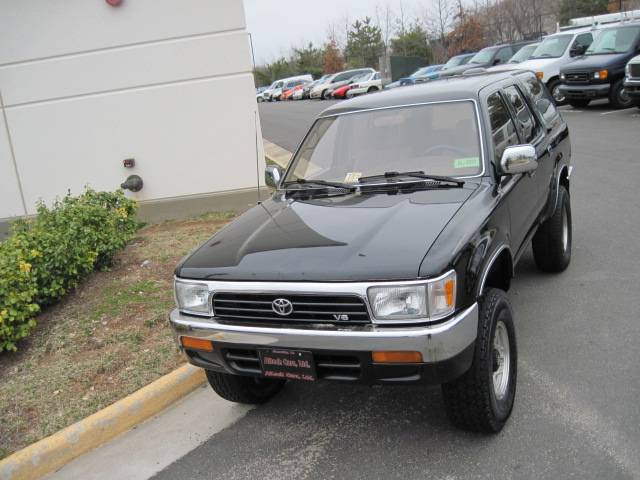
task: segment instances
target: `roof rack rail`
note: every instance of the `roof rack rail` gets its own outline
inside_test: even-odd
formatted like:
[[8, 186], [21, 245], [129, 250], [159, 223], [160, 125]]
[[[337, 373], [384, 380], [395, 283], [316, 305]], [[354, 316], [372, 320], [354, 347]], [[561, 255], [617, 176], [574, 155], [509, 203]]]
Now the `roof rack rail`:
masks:
[[569, 24], [565, 26], [558, 26], [558, 31], [564, 31], [587, 27], [591, 26], [592, 28], [596, 28], [601, 25], [605, 25], [615, 23], [619, 23], [640, 20], [640, 10], [629, 10], [631, 11], [626, 11], [599, 15], [575, 18], [569, 20]]

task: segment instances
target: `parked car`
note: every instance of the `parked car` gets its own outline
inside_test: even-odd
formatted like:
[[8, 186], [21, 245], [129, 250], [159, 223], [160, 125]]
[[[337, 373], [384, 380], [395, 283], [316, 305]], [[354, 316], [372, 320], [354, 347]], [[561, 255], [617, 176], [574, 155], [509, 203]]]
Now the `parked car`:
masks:
[[313, 87], [310, 92], [310, 98], [327, 99], [333, 90], [349, 83], [352, 78], [365, 73], [371, 73], [376, 72], [370, 68], [362, 68], [360, 69], [356, 69], [339, 72], [328, 77]]
[[562, 84], [559, 88], [562, 94], [566, 96], [568, 103], [577, 108], [586, 107], [594, 98], [607, 98], [612, 108], [627, 108], [633, 105], [633, 99], [626, 93], [624, 85], [625, 67], [628, 61], [640, 52], [640, 22], [630, 22], [618, 26], [602, 29], [583, 55], [561, 69], [561, 78]]
[[518, 69], [527, 69], [535, 72], [539, 79], [543, 81], [551, 93], [557, 105], [562, 105], [566, 103], [566, 99], [559, 89], [561, 83], [560, 76], [560, 69], [567, 65], [577, 57], [583, 54], [592, 42], [598, 31], [598, 27], [588, 27], [564, 31], [547, 36], [542, 40], [529, 59], [512, 67]]
[[307, 87], [306, 85], [299, 89], [294, 91], [291, 97], [292, 100], [302, 100], [304, 95], [304, 92]]
[[407, 77], [403, 77], [386, 85], [384, 89], [392, 89], [403, 86], [413, 85], [417, 83], [423, 83], [439, 77], [439, 71], [442, 69], [443, 65], [429, 65], [431, 66], [422, 67], [417, 70]]
[[259, 103], [265, 101], [264, 94], [264, 92], [270, 87], [266, 86], [262, 86], [264, 87], [257, 87], [256, 90], [256, 101]]
[[440, 78], [461, 74], [470, 69], [475, 68], [486, 68], [497, 65], [507, 63], [511, 57], [524, 46], [534, 42], [532, 41], [527, 41], [509, 44], [486, 47], [475, 54], [466, 64], [440, 71]]
[[625, 72], [626, 74], [624, 84], [626, 94], [631, 98], [636, 106], [640, 107], [640, 54], [629, 61], [626, 66]]
[[352, 83], [345, 85], [334, 90], [330, 93], [330, 97], [338, 99], [342, 99], [346, 98], [347, 91], [349, 91], [352, 87]]
[[302, 90], [305, 85], [310, 82], [304, 81], [299, 81], [299, 83], [291, 88], [290, 88], [282, 93], [282, 100], [289, 100], [296, 91], [301, 90]]
[[324, 82], [330, 77], [333, 75], [329, 74], [328, 74], [323, 76], [319, 79], [312, 82], [308, 84], [303, 88], [302, 99], [309, 99], [310, 97], [310, 91], [317, 85]]
[[346, 93], [347, 98], [351, 98], [360, 95], [375, 92], [383, 89], [383, 84], [381, 76], [379, 72], [375, 72], [373, 73], [369, 73], [355, 80], [350, 89]]
[[532, 43], [534, 44], [527, 45], [521, 48], [507, 63], [490, 67], [486, 70], [491, 71], [503, 71], [515, 69], [520, 69], [519, 64], [525, 61], [530, 57], [532, 53], [537, 47], [540, 43]]
[[469, 53], [461, 54], [451, 57], [443, 66], [441, 70], [447, 70], [456, 67], [464, 65], [469, 62], [476, 52], [472, 52], [474, 53]]
[[280, 100], [284, 92], [292, 89], [300, 85], [304, 85], [310, 82], [312, 77], [310, 75], [306, 75], [301, 77], [294, 77], [289, 79], [285, 79], [282, 86], [279, 88], [274, 89], [271, 93], [271, 100], [276, 101]]
[[176, 308], [169, 317], [178, 345], [192, 364], [205, 369], [211, 388], [228, 401], [253, 404], [266, 402], [281, 390], [287, 380], [302, 381], [328, 380], [369, 384], [441, 383], [446, 412], [456, 426], [474, 431], [499, 432], [510, 415], [515, 398], [518, 363], [513, 313], [507, 294], [515, 266], [532, 238], [535, 263], [545, 272], [563, 272], [571, 260], [570, 149], [568, 128], [547, 91], [531, 71], [471, 75], [358, 98], [331, 107], [318, 116], [284, 173], [276, 166], [267, 167], [266, 182], [276, 190], [272, 197], [244, 213], [180, 262], [175, 271]]

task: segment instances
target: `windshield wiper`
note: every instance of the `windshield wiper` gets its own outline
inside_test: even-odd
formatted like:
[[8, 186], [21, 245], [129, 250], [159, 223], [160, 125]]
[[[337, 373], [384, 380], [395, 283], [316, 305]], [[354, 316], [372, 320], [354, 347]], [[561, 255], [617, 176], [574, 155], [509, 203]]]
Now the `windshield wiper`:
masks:
[[422, 171], [412, 171], [404, 172], [390, 171], [382, 174], [362, 177], [358, 178], [360, 183], [380, 179], [387, 179], [401, 177], [408, 177], [434, 181], [451, 183], [458, 187], [462, 187], [465, 182], [454, 177], [433, 175], [426, 174]]
[[316, 180], [296, 179], [298, 180], [282, 183], [285, 188], [292, 185], [314, 185], [331, 187], [336, 188], [345, 189], [351, 191], [355, 190], [355, 186], [349, 184], [337, 182], [332, 182], [321, 180]]

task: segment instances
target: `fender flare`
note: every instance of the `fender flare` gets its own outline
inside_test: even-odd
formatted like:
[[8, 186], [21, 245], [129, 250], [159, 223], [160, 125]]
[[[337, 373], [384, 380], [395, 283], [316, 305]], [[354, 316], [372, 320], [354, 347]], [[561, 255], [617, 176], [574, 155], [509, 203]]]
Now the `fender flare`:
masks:
[[485, 263], [478, 278], [476, 290], [476, 297], [478, 298], [482, 295], [488, 275], [495, 262], [502, 253], [505, 249], [508, 253], [510, 258], [510, 271], [509, 273], [510, 277], [513, 277], [514, 267], [513, 255], [510, 248], [507, 244], [503, 243], [494, 250], [489, 258]]

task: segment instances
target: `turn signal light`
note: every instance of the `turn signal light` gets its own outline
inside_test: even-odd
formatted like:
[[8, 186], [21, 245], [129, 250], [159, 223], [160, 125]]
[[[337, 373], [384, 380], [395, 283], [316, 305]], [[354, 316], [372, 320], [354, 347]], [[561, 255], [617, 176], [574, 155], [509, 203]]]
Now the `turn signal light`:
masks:
[[204, 351], [208, 352], [212, 352], [214, 350], [213, 345], [211, 341], [197, 338], [183, 336], [180, 339], [182, 346], [187, 349]]
[[373, 363], [420, 363], [423, 361], [421, 352], [411, 351], [374, 351], [372, 353]]
[[538, 79], [543, 80], [544, 76], [544, 72], [540, 71], [539, 71], [535, 73]]

